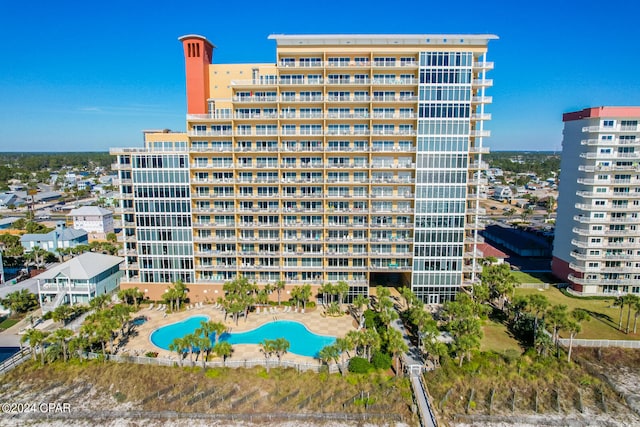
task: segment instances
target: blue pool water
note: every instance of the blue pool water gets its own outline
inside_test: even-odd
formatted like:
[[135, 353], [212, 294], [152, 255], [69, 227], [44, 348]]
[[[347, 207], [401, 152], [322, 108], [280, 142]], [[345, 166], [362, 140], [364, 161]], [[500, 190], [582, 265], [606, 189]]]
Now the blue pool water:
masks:
[[158, 328], [150, 335], [150, 339], [153, 344], [165, 350], [169, 350], [169, 346], [175, 338], [184, 336], [195, 332], [195, 330], [199, 328], [202, 321], [207, 321], [210, 319], [205, 316], [192, 316], [183, 321], [171, 324]]
[[[309, 357], [315, 357], [322, 348], [335, 342], [336, 337], [318, 335], [311, 332], [301, 323], [292, 321], [273, 321], [265, 324], [256, 329], [245, 332], [231, 333], [223, 333], [220, 337], [220, 341], [226, 341], [232, 344], [259, 344], [266, 339], [284, 338], [291, 344], [288, 352]], [[164, 349], [168, 349], [169, 345], [174, 339], [194, 332], [199, 327], [201, 320], [209, 320], [203, 316], [194, 316], [183, 321], [162, 327], [152, 333], [150, 339], [153, 344]], [[215, 336], [209, 337], [214, 340]]]
[[147, 321], [147, 318], [143, 316], [141, 316], [132, 320], [132, 324], [138, 326], [142, 325], [143, 324]]

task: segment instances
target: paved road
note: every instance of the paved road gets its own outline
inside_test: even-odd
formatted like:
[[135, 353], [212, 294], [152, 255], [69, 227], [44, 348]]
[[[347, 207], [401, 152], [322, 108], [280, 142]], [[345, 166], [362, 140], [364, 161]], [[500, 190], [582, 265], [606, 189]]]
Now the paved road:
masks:
[[33, 278], [30, 278], [13, 285], [7, 284], [7, 283], [0, 285], [0, 297], [3, 298], [8, 294], [16, 291], [20, 291], [23, 289], [27, 289], [34, 294], [38, 293], [37, 283], [37, 279]]

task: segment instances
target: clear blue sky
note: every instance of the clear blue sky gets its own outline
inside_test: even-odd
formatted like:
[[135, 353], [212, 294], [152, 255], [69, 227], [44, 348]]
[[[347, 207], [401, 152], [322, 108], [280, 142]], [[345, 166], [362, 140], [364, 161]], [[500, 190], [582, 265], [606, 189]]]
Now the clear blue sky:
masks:
[[141, 129], [167, 128], [185, 130], [184, 65], [179, 35], [198, 33], [215, 43], [214, 62], [271, 62], [275, 60], [275, 42], [266, 39], [269, 34], [375, 33], [491, 33], [501, 38], [490, 43], [488, 58], [496, 63], [489, 75], [495, 83], [488, 93], [495, 101], [488, 109], [494, 116], [488, 127], [493, 133], [487, 144], [494, 150], [560, 150], [562, 137], [561, 113], [591, 106], [608, 105], [640, 105], [640, 38], [637, 24], [640, 2], [629, 0], [592, 1], [543, 0], [530, 2], [510, 1], [430, 1], [426, 0], [349, 2], [278, 2], [127, 0], [92, 2], [35, 0], [26, 2], [0, 1], [0, 151], [106, 151], [110, 147], [141, 146]]

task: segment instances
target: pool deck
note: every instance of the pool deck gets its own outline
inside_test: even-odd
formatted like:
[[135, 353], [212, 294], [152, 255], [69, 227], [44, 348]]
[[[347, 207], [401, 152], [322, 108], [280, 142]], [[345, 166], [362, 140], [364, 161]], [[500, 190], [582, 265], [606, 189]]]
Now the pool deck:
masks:
[[[274, 320], [284, 320], [297, 321], [304, 324], [310, 331], [316, 334], [343, 337], [350, 331], [356, 329], [356, 323], [350, 315], [345, 314], [340, 317], [323, 317], [323, 307], [318, 307], [305, 313], [282, 313], [283, 305], [278, 313], [250, 313], [247, 319], [240, 317], [237, 327], [231, 316], [224, 322], [224, 313], [210, 305], [205, 305], [201, 308], [195, 308], [165, 315], [164, 311], [159, 311], [154, 308], [149, 310], [147, 306], [132, 314], [131, 319], [144, 315], [148, 319], [144, 324], [135, 326], [135, 330], [124, 347], [119, 350], [118, 354], [126, 354], [143, 355], [149, 351], [158, 351], [158, 357], [177, 359], [176, 353], [157, 347], [150, 342], [150, 334], [159, 327], [178, 322], [193, 316], [208, 316], [210, 320], [224, 323], [229, 328], [228, 332], [242, 332], [253, 329]], [[265, 358], [256, 344], [233, 344], [233, 353], [229, 360], [253, 360]], [[290, 353], [286, 353], [282, 359], [303, 363], [314, 363], [315, 359]]]

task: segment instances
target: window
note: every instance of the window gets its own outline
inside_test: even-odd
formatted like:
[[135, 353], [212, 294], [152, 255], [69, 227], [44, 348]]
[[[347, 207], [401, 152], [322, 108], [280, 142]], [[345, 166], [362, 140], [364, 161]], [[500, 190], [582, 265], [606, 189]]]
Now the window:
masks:
[[603, 127], [613, 127], [614, 125], [614, 120], [603, 120]]

